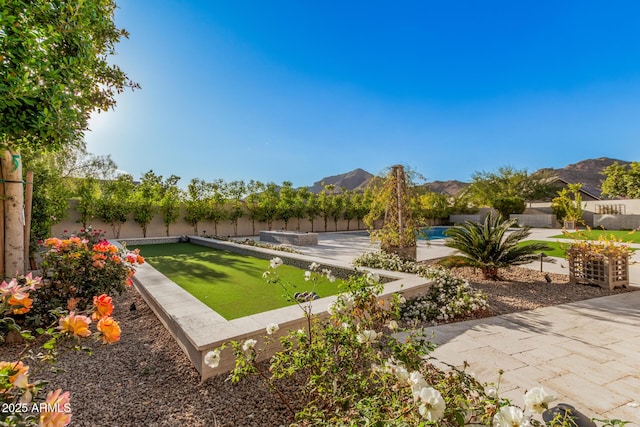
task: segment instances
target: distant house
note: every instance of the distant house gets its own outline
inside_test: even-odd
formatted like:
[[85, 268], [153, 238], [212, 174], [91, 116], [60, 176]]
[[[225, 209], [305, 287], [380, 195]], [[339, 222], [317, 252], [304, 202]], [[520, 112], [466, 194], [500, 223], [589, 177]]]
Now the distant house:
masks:
[[[581, 190], [580, 188], [580, 193], [583, 201], [597, 201], [602, 200], [601, 195], [601, 191], [598, 189], [589, 188], [583, 184]], [[553, 183], [558, 185], [559, 189], [567, 188], [569, 184], [575, 184], [575, 182], [570, 182], [560, 177], [556, 177], [553, 179]]]
[[566, 187], [567, 184], [582, 183], [581, 193], [584, 201], [598, 201], [603, 199], [601, 187], [605, 177], [603, 173], [606, 168], [615, 163], [622, 165], [627, 165], [631, 162], [605, 157], [601, 157], [596, 159], [587, 159], [574, 164], [567, 165], [566, 167], [558, 169], [541, 169], [537, 172], [544, 172], [553, 177], [556, 182], [562, 187]]

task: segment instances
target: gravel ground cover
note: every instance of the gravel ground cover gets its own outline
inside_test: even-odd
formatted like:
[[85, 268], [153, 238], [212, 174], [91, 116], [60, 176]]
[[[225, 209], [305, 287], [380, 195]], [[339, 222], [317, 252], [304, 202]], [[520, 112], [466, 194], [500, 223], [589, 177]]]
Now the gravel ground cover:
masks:
[[[113, 316], [120, 322], [122, 333], [120, 342], [109, 346], [95, 343], [93, 354], [66, 353], [59, 358], [57, 367], [64, 370], [56, 375], [49, 366], [27, 361], [31, 368], [31, 377], [51, 381], [47, 390], [58, 388], [71, 391], [72, 426], [240, 426], [245, 427], [287, 425], [290, 420], [284, 406], [255, 378], [236, 384], [227, 381], [224, 375], [200, 383], [198, 374], [180, 348], [134, 289], [129, 289], [126, 293], [113, 299], [116, 307]], [[542, 273], [522, 268], [512, 268], [503, 272], [504, 281], [494, 282], [482, 280], [479, 272], [469, 268], [455, 269], [455, 273], [470, 280], [472, 284], [489, 295], [491, 310], [487, 315], [502, 314], [625, 292], [630, 289], [607, 290], [587, 285], [570, 285], [566, 275], [550, 274], [551, 283], [547, 283]], [[20, 352], [20, 346], [0, 346], [1, 359], [10, 360]], [[295, 391], [292, 387], [287, 394], [295, 398]], [[136, 305], [136, 311], [129, 311], [132, 303]]]
[[[568, 275], [551, 273], [544, 273], [526, 268], [514, 267], [502, 270], [501, 275], [502, 281], [483, 280], [480, 270], [468, 267], [453, 268], [454, 275], [467, 279], [475, 288], [484, 291], [489, 297], [490, 312], [486, 314], [491, 316], [527, 310], [616, 294], [636, 290], [635, 288], [616, 288], [612, 291], [597, 286], [578, 284], [570, 284]], [[547, 282], [545, 274], [550, 278], [552, 282]]]

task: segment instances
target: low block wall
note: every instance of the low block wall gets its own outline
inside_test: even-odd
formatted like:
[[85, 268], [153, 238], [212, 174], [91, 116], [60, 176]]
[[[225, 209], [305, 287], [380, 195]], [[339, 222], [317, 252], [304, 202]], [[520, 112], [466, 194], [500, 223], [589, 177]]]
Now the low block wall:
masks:
[[593, 214], [593, 227], [597, 228], [601, 227], [608, 230], [636, 230], [640, 229], [640, 215], [636, 214], [616, 215], [611, 215]]
[[557, 220], [554, 215], [550, 214], [511, 214], [510, 217], [512, 219], [517, 219], [519, 226], [528, 226], [538, 228], [558, 228]]
[[261, 242], [280, 244], [288, 244], [298, 246], [312, 246], [318, 244], [318, 233], [302, 233], [282, 231], [260, 231], [259, 237]]
[[146, 238], [139, 238], [119, 239], [118, 241], [127, 245], [127, 246], [150, 245], [155, 244], [159, 244], [178, 243], [186, 240], [182, 237], [175, 236], [173, 237], [168, 237]]

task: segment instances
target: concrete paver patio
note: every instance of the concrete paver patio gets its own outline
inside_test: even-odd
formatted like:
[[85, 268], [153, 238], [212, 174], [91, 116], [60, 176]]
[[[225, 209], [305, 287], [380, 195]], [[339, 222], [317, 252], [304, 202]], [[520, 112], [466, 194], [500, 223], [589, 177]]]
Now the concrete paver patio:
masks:
[[[616, 418], [633, 422], [627, 426], [639, 426], [640, 414], [640, 292], [633, 292], [494, 317], [432, 327], [426, 330], [438, 346], [433, 354], [435, 358], [460, 367], [467, 361], [469, 372], [474, 372], [480, 381], [497, 382], [499, 369], [504, 370], [499, 387], [500, 394], [511, 399], [515, 404], [523, 405], [523, 393], [532, 387], [543, 386], [558, 397], [558, 402], [570, 403], [589, 416], [597, 418]], [[367, 235], [361, 232], [320, 234], [319, 246], [299, 248], [305, 254], [348, 262], [365, 251], [376, 251], [376, 246], [370, 243]], [[418, 259], [436, 258], [450, 254], [452, 250], [444, 246], [444, 241], [435, 240], [429, 243], [419, 242]], [[631, 285], [640, 286], [639, 250], [635, 252], [630, 269]], [[568, 274], [567, 262], [558, 258], [555, 263], [543, 262], [544, 271]], [[549, 236], [560, 234], [558, 230], [534, 229], [530, 239], [558, 240]], [[527, 267], [539, 269], [541, 264], [537, 261]]]
[[499, 388], [500, 394], [522, 406], [524, 392], [532, 387], [542, 386], [557, 396], [559, 401], [571, 404], [589, 416], [599, 418], [615, 418], [636, 422], [640, 419], [640, 318], [640, 292], [633, 292], [494, 317], [427, 328], [427, 334], [433, 334], [433, 340], [438, 346], [432, 356], [460, 368], [467, 361], [469, 372], [474, 372], [480, 381], [497, 382], [500, 368], [504, 371]]

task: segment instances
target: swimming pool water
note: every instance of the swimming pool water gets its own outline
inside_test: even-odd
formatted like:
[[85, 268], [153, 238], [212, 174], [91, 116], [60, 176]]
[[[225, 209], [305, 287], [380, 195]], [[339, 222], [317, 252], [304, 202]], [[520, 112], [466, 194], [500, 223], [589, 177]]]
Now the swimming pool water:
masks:
[[445, 226], [432, 226], [434, 227], [429, 227], [421, 229], [421, 233], [418, 239], [425, 240], [434, 240], [447, 238], [448, 236], [445, 235], [445, 232], [451, 227]]

